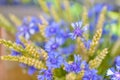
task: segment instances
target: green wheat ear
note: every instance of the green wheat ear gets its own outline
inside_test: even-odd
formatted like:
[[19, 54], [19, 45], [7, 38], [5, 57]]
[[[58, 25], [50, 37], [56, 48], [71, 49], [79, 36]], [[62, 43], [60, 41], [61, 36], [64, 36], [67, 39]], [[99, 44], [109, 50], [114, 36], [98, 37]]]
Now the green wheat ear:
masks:
[[68, 73], [66, 76], [66, 80], [76, 80], [76, 74], [72, 72]]
[[45, 60], [47, 59], [47, 54], [44, 50], [40, 48], [39, 51], [40, 49], [40, 53], [38, 53], [38, 51], [33, 45], [29, 44], [26, 43], [25, 46], [27, 47], [23, 48], [21, 45], [14, 43], [10, 42], [12, 41], [8, 41], [1, 39], [0, 40], [0, 44], [2, 44], [7, 47], [16, 51], [20, 52], [22, 55], [23, 56], [13, 56], [9, 55], [7, 56], [1, 56], [2, 61], [3, 60], [12, 61], [23, 63], [28, 65], [29, 66], [33, 66], [37, 69], [39, 69], [46, 68], [44, 62], [42, 64], [42, 61], [40, 61], [40, 57], [41, 58]]
[[96, 28], [97, 26], [97, 29], [94, 36], [93, 37], [92, 42], [90, 46], [89, 53], [88, 51], [89, 55], [89, 56], [93, 56], [97, 46], [98, 46], [100, 38], [101, 38], [102, 34], [102, 28], [104, 24], [105, 18], [105, 14], [107, 9], [105, 8], [107, 7], [104, 7], [99, 17], [99, 18]]
[[85, 25], [88, 24], [88, 11], [86, 7], [83, 7], [83, 11], [82, 16], [83, 26], [87, 26]]
[[92, 60], [89, 62], [90, 68], [98, 68], [102, 62], [104, 58], [105, 58], [108, 53], [108, 51], [106, 47], [104, 50], [103, 48], [103, 51], [99, 54]]
[[[24, 43], [25, 47], [24, 49], [21, 45], [11, 42], [12, 41], [8, 41], [1, 39], [0, 40], [0, 44], [2, 44], [8, 48], [9, 48], [16, 51], [21, 53], [23, 56], [34, 58], [39, 60], [40, 59], [46, 60], [47, 58], [47, 52], [42, 49], [43, 48], [38, 49], [31, 44], [26, 43], [28, 42]], [[22, 39], [22, 41], [23, 41], [23, 40]], [[38, 53], [38, 51], [39, 51], [39, 52]]]
[[41, 36], [41, 40], [47, 39], [45, 37], [45, 30], [48, 25], [48, 22], [43, 16], [39, 15], [38, 17], [42, 20], [42, 24], [38, 24], [40, 30], [40, 34], [39, 35]]
[[67, 20], [72, 21], [73, 20], [70, 10], [70, 4], [69, 0], [63, 0], [63, 1], [65, 8], [65, 13], [67, 13], [66, 18]]
[[45, 69], [46, 68], [44, 63], [41, 63], [43, 62], [36, 59], [23, 56], [13, 56], [9, 55], [7, 56], [1, 56], [1, 58], [2, 60], [11, 61], [22, 63], [27, 64], [29, 66], [33, 66], [37, 69]]
[[23, 23], [22, 22], [18, 17], [13, 14], [9, 14], [9, 17], [12, 22], [17, 26], [19, 26]]
[[21, 53], [22, 55], [30, 57], [28, 56], [30, 56], [27, 52], [21, 45], [14, 43], [13, 42], [2, 39], [0, 39], [0, 44], [2, 44], [6, 47], [10, 49], [14, 50]]
[[34, 58], [37, 59], [41, 59], [45, 61], [48, 57], [47, 52], [41, 48], [39, 48], [33, 44], [31, 43], [30, 43], [22, 37], [20, 37], [20, 39], [25, 46], [25, 49], [24, 50], [30, 55]]
[[44, 12], [48, 13], [49, 11], [48, 6], [47, 8], [46, 1], [44, 0], [38, 0], [38, 2]]
[[19, 52], [23, 52], [23, 47], [21, 45], [14, 43], [10, 41], [7, 41], [3, 39], [0, 39], [0, 44], [2, 44], [6, 47], [11, 49], [15, 49], [14, 50]]
[[75, 80], [82, 80], [83, 76], [84, 76], [85, 70], [82, 69], [80, 73], [77, 75]]
[[88, 59], [88, 55], [86, 54], [87, 50], [84, 44], [79, 37], [76, 39], [76, 48], [75, 52], [81, 56], [84, 60], [87, 60]]
[[1, 14], [0, 15], [0, 27], [6, 28], [4, 29], [8, 31], [13, 34], [16, 32], [16, 31], [12, 24]]

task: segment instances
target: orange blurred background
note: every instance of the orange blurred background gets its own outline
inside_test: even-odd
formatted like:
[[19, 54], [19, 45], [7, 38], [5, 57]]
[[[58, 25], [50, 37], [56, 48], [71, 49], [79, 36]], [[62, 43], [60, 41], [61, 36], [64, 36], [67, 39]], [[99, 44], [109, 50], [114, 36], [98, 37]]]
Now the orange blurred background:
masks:
[[[33, 77], [28, 75], [26, 71], [21, 68], [20, 67], [18, 63], [5, 61], [0, 60], [0, 80], [33, 80]], [[0, 11], [1, 11], [0, 13], [6, 17], [7, 18], [8, 18], [8, 14], [11, 13], [15, 15], [21, 19], [25, 16], [34, 16], [39, 15], [40, 11], [39, 12], [39, 7], [32, 6], [28, 7], [18, 6], [0, 6]], [[14, 39], [9, 32], [7, 32], [2, 28], [0, 26], [0, 38], [8, 40], [10, 40], [15, 41], [12, 39]], [[0, 45], [0, 56], [3, 55], [5, 55], [9, 53], [8, 51], [4, 46]], [[35, 77], [36, 77], [35, 75], [34, 80], [36, 80]]]

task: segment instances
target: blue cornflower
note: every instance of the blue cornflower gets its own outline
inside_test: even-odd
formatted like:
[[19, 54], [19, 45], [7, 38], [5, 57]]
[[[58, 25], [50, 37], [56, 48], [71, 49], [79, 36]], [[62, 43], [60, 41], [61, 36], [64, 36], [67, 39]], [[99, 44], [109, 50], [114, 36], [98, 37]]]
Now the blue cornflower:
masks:
[[52, 78], [53, 75], [51, 70], [49, 69], [47, 70], [43, 69], [39, 71], [39, 74], [37, 78], [39, 79], [37, 80], [53, 80], [53, 76]]
[[64, 27], [64, 28], [60, 30], [60, 32], [57, 36], [63, 39], [64, 43], [69, 37], [69, 35], [70, 31], [68, 27], [67, 29], [67, 25], [65, 26]]
[[103, 80], [102, 77], [97, 74], [97, 70], [93, 69], [90, 69], [88, 64], [84, 61], [83, 60], [84, 67], [82, 68], [84, 71], [84, 75], [82, 79], [83, 80]]
[[55, 36], [59, 33], [60, 29], [60, 24], [55, 22], [52, 22], [48, 25], [50, 26], [47, 26], [45, 30], [45, 34], [47, 38], [50, 37]]
[[116, 69], [112, 67], [113, 68], [108, 69], [107, 72], [107, 76], [110, 76], [110, 80], [120, 80], [120, 72], [118, 68], [116, 68]]
[[79, 73], [81, 70], [81, 57], [77, 55], [74, 55], [74, 62], [73, 62], [70, 64], [66, 62], [65, 61], [64, 67], [65, 65], [65, 69], [68, 73], [69, 72]]
[[56, 51], [59, 47], [59, 46], [63, 44], [63, 40], [60, 38], [51, 38], [45, 45], [45, 50], [49, 52], [54, 51]]
[[83, 77], [82, 80], [102, 80], [102, 77], [98, 75], [97, 74], [97, 70], [93, 69], [87, 69], [87, 71], [86, 69]]
[[52, 52], [48, 54], [49, 56], [46, 62], [47, 67], [50, 69], [55, 68], [60, 68], [61, 64], [62, 65], [64, 61], [63, 57], [58, 53], [56, 52]]
[[74, 30], [73, 33], [69, 33], [69, 34], [72, 39], [76, 39], [77, 37], [81, 37], [82, 40], [83, 38], [83, 33], [88, 30], [88, 27], [86, 26], [83, 27], [82, 25], [82, 21], [78, 21], [80, 22], [73, 23], [71, 24]]
[[62, 20], [60, 24], [61, 26], [61, 27], [58, 34], [57, 33], [57, 37], [60, 37], [58, 38], [62, 39], [63, 43], [67, 40], [68, 40], [70, 31], [69, 26], [63, 21]]
[[17, 32], [18, 36], [23, 36], [26, 40], [27, 38], [27, 40], [31, 38], [29, 37], [39, 31], [39, 26], [38, 25], [39, 23], [34, 19], [36, 18], [32, 18], [30, 22], [25, 20], [27, 19], [25, 17], [23, 24], [22, 25], [18, 27], [18, 34]]
[[61, 34], [61, 38], [62, 37], [65, 39], [69, 38], [69, 33], [68, 35], [69, 31], [68, 30], [66, 31], [61, 31], [60, 36]]
[[113, 67], [107, 70], [107, 76], [110, 76], [110, 79], [113, 80], [120, 80], [120, 56], [118, 56], [117, 58], [116, 56], [115, 63], [115, 67]]

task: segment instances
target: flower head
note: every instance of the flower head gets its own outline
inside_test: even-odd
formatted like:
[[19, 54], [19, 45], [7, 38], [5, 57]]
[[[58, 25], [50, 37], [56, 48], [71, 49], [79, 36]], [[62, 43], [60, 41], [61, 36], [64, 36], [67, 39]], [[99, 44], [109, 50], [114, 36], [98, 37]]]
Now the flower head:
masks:
[[49, 69], [56, 68], [60, 68], [64, 61], [63, 57], [60, 55], [58, 54], [60, 53], [55, 52], [50, 53], [48, 54], [49, 56], [46, 62], [46, 64]]
[[60, 24], [55, 22], [52, 22], [48, 25], [50, 26], [47, 26], [45, 30], [46, 35], [47, 39], [49, 37], [56, 36], [59, 32], [60, 28]]
[[80, 20], [79, 22], [73, 23], [71, 24], [74, 30], [73, 33], [69, 33], [69, 34], [72, 39], [77, 39], [75, 38], [79, 37], [83, 38], [83, 34], [86, 30], [87, 32], [88, 27], [86, 26], [84, 26], [83, 28], [82, 23]]
[[32, 18], [31, 21], [27, 21], [25, 17], [23, 24], [22, 25], [18, 27], [18, 33], [16, 33], [20, 36], [24, 36], [23, 37], [28, 40], [30, 37], [32, 35], [39, 31], [39, 27], [38, 26], [39, 22], [37, 22], [36, 18]]
[[73, 62], [70, 64], [66, 62], [65, 62], [64, 66], [65, 64], [65, 69], [67, 72], [71, 72], [78, 73], [81, 71], [81, 57], [74, 55], [74, 62]]
[[113, 68], [108, 69], [107, 72], [107, 76], [110, 76], [110, 79], [113, 80], [120, 80], [120, 74], [119, 70], [112, 67]]
[[63, 44], [63, 42], [61, 38], [51, 38], [45, 45], [45, 50], [49, 52], [54, 51], [56, 51], [59, 47], [59, 46]]
[[88, 69], [87, 71], [86, 69], [83, 77], [82, 80], [102, 80], [101, 77], [102, 76], [97, 75], [97, 71], [94, 69]]
[[107, 76], [110, 76], [110, 79], [113, 80], [120, 80], [120, 56], [118, 56], [117, 58], [116, 56], [115, 63], [115, 67], [113, 67], [107, 70]]
[[82, 68], [84, 71], [84, 75], [82, 79], [83, 80], [103, 80], [102, 77], [97, 74], [97, 70], [93, 69], [90, 69], [89, 65], [84, 61], [83, 64], [84, 62], [84, 67]]
[[69, 34], [70, 30], [66, 27], [68, 25], [64, 26], [65, 28], [60, 30], [59, 34], [56, 36], [59, 37], [64, 40], [62, 41], [64, 42], [69, 38]]
[[39, 79], [37, 80], [54, 80], [52, 79], [52, 75], [53, 75], [51, 70], [47, 70], [43, 69], [39, 71], [39, 74], [37, 78]]

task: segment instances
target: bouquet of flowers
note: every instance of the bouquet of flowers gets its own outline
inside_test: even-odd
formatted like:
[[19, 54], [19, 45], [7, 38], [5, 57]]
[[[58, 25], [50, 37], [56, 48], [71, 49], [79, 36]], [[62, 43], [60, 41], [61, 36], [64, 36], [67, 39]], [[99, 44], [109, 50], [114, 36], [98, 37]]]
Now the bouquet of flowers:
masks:
[[38, 14], [38, 17], [31, 16], [33, 17], [25, 17], [22, 21], [12, 14], [10, 14], [10, 18], [15, 25], [18, 26], [16, 29], [11, 27], [12, 25], [6, 20], [4, 16], [0, 15], [0, 24], [3, 25], [6, 30], [9, 30], [15, 37], [15, 42], [10, 41], [8, 40], [0, 39], [0, 44], [2, 44], [11, 50], [11, 52], [9, 55], [1, 56], [1, 59], [4, 60], [10, 61], [19, 62], [22, 68], [24, 68], [29, 71], [28, 72], [29, 75], [37, 74], [37, 75], [36, 79], [40, 80], [120, 80], [120, 71], [119, 73], [120, 66], [119, 45], [120, 47], [119, 37], [120, 33], [119, 31], [120, 25], [119, 18], [119, 14], [115, 12], [113, 12], [114, 7], [111, 6], [106, 4], [97, 4], [88, 8], [87, 6], [89, 5], [84, 6], [74, 2], [72, 2], [68, 0], [63, 0], [63, 2], [60, 0], [50, 0], [52, 1], [46, 0], [47, 1], [42, 0], [38, 0], [39, 5], [40, 4], [43, 14], [39, 15]]

